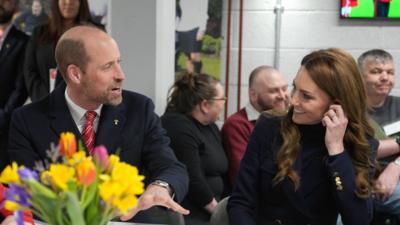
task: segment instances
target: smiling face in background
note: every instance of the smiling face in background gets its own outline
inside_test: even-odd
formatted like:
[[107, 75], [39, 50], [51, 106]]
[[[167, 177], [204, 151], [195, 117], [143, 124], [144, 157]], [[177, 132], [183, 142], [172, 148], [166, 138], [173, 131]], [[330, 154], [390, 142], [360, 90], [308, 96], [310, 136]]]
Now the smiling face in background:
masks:
[[286, 80], [282, 74], [278, 71], [274, 69], [264, 69], [259, 72], [254, 79], [252, 86], [250, 87], [249, 96], [253, 106], [257, 111], [261, 112], [267, 110], [274, 109], [279, 111], [283, 111], [287, 110], [289, 101], [288, 84]]
[[76, 20], [74, 19], [78, 16], [80, 7], [80, 0], [59, 0], [58, 3], [59, 9], [62, 16], [65, 20]]
[[362, 69], [362, 73], [364, 78], [364, 81], [366, 85], [367, 95], [371, 97], [385, 97], [389, 94], [393, 87], [395, 83], [395, 71], [394, 64], [392, 60], [386, 60], [386, 61], [378, 59], [370, 58], [372, 59], [367, 59], [365, 64]]
[[291, 96], [291, 104], [293, 108], [293, 113], [292, 118], [293, 122], [297, 124], [308, 125], [320, 123], [325, 113], [328, 109], [332, 102], [330, 98], [325, 92], [321, 90], [311, 78], [307, 71], [304, 67], [301, 67], [298, 72], [293, 82], [293, 88]]

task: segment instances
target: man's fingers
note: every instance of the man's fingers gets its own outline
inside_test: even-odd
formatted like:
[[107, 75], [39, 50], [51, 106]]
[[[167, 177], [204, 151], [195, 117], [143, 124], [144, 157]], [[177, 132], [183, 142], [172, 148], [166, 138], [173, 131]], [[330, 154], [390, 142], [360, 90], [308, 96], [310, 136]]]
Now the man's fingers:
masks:
[[171, 210], [175, 211], [184, 215], [188, 215], [190, 212], [190, 211], [184, 208], [180, 205], [171, 199], [172, 200], [167, 201], [165, 207], [169, 208]]
[[121, 221], [125, 221], [130, 219], [136, 215], [140, 210], [137, 206], [133, 208], [127, 213], [129, 214], [121, 216], [120, 215], [120, 219]]

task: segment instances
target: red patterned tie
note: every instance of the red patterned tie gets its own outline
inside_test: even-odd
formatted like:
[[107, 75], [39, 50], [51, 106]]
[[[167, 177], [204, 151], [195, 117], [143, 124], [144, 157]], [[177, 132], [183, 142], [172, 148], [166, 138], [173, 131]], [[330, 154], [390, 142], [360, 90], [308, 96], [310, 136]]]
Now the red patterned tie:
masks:
[[83, 128], [82, 133], [83, 140], [85, 145], [86, 145], [88, 152], [91, 154], [94, 147], [95, 139], [95, 133], [93, 125], [94, 120], [97, 114], [95, 111], [87, 111], [85, 114], [86, 121]]

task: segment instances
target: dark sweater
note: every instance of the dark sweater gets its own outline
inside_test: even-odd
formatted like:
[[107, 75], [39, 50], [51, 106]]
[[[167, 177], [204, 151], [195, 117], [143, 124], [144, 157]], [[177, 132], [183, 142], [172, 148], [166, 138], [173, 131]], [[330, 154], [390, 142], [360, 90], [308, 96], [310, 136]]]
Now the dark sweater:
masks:
[[181, 204], [191, 210], [189, 217], [196, 217], [196, 212], [206, 211], [202, 208], [213, 200], [213, 198], [220, 199], [224, 195], [226, 188], [226, 180], [228, 169], [228, 162], [222, 144], [218, 128], [215, 124], [207, 125], [203, 125], [193, 118], [179, 113], [168, 112], [161, 117], [163, 127], [167, 130], [167, 134], [171, 140], [171, 147], [174, 151], [178, 160], [186, 165], [189, 175], [189, 193]]
[[[336, 218], [339, 211], [341, 213], [344, 224], [353, 225], [368, 225], [372, 212], [372, 202], [370, 198], [364, 199], [358, 198], [355, 193], [355, 173], [351, 158], [352, 151], [357, 150], [347, 146], [344, 152], [330, 157], [325, 146], [325, 128], [320, 124], [314, 125], [298, 126], [301, 135], [300, 146], [300, 152], [292, 168], [300, 175], [300, 187], [295, 189], [292, 181], [288, 178], [274, 185], [274, 179], [278, 171], [276, 156], [283, 142], [280, 132], [281, 120], [277, 118], [267, 119], [262, 117], [256, 126], [251, 136], [247, 150], [241, 164], [236, 183], [228, 204], [228, 209], [231, 225], [271, 225], [280, 223], [290, 225], [315, 224], [320, 225], [336, 224]], [[370, 143], [373, 158], [379, 143], [371, 138]]]

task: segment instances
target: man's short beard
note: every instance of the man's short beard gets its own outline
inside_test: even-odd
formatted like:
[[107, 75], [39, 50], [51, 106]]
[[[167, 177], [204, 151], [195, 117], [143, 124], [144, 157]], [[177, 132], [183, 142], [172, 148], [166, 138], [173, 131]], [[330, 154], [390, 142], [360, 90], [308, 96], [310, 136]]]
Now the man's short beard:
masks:
[[122, 95], [121, 97], [112, 99], [108, 99], [104, 104], [106, 105], [117, 106], [122, 103]]
[[265, 111], [268, 110], [273, 109], [273, 105], [266, 103], [259, 97], [257, 100], [257, 103], [261, 109], [261, 111]]

